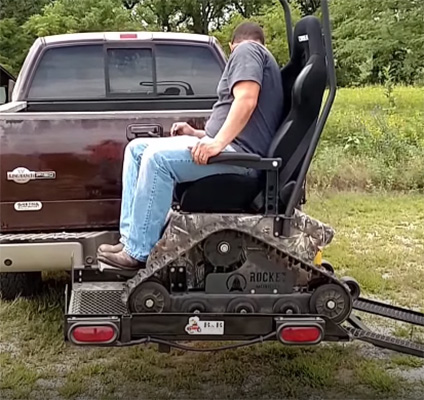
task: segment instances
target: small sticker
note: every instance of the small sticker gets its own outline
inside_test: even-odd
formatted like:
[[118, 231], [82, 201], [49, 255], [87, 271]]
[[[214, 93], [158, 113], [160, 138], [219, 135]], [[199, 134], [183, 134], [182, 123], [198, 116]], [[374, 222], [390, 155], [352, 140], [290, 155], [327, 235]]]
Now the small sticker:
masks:
[[24, 167], [17, 167], [12, 171], [7, 173], [7, 180], [12, 181], [19, 184], [23, 184], [27, 183], [32, 180], [39, 180], [56, 179], [56, 171], [31, 171]]
[[190, 317], [188, 323], [185, 328], [186, 332], [191, 335], [224, 335], [224, 321], [201, 321], [199, 317]]
[[27, 201], [25, 202], [18, 202], [14, 204], [14, 209], [17, 211], [38, 211], [42, 209], [42, 203], [38, 201]]
[[309, 38], [307, 34], [303, 35], [298, 36], [298, 41], [300, 42], [304, 42], [309, 40]]

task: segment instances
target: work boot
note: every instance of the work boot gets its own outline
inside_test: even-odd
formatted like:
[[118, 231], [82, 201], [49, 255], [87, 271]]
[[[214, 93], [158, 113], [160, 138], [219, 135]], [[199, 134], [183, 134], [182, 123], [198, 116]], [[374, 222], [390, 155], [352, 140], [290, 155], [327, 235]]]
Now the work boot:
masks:
[[127, 254], [123, 249], [122, 251], [115, 253], [106, 252], [104, 253], [98, 254], [97, 259], [103, 263], [119, 269], [130, 270], [137, 270], [145, 267], [145, 263], [133, 258]]
[[124, 245], [121, 243], [119, 243], [115, 245], [105, 244], [100, 245], [98, 249], [98, 253], [117, 253], [123, 250], [124, 249]]

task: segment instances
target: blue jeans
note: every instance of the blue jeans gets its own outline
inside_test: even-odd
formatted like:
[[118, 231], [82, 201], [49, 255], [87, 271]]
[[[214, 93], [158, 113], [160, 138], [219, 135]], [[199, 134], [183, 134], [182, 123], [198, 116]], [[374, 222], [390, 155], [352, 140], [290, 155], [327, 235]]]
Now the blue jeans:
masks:
[[[151, 250], [159, 239], [169, 211], [172, 205], [173, 193], [175, 183], [192, 181], [212, 175], [230, 173], [247, 174], [254, 173], [251, 169], [240, 167], [214, 164], [208, 165], [199, 165], [194, 163], [189, 147], [194, 146], [199, 139], [191, 136], [176, 136], [178, 137], [155, 138], [141, 138], [132, 140], [126, 147], [124, 157], [122, 182], [123, 186], [120, 222], [121, 241], [124, 245], [124, 251], [132, 257], [140, 261], [146, 261]], [[229, 145], [224, 151], [235, 151]]]

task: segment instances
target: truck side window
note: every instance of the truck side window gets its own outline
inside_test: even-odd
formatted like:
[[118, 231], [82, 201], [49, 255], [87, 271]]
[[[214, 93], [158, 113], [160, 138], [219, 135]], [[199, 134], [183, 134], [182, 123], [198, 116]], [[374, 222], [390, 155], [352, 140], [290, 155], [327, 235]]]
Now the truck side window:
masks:
[[153, 62], [151, 49], [143, 48], [122, 48], [118, 49], [107, 49], [108, 56], [107, 58], [109, 75], [110, 89], [110, 93], [134, 93], [146, 95], [151, 95], [154, 93], [153, 82]]
[[210, 48], [206, 46], [157, 44], [155, 52], [157, 79], [157, 91], [159, 95], [179, 95], [183, 96], [192, 95], [202, 97], [216, 96], [217, 88], [222, 72], [222, 68], [218, 61], [214, 56]]
[[83, 99], [105, 97], [104, 59], [102, 45], [79, 45], [75, 46], [60, 47], [48, 49], [44, 54], [39, 64], [32, 82], [28, 96], [28, 100], [55, 99], [75, 99], [79, 100]]

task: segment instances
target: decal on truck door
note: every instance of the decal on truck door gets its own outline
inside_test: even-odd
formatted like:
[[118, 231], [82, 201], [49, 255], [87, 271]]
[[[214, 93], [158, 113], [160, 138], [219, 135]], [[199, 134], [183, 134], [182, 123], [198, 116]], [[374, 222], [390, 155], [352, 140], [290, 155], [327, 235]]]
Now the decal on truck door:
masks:
[[56, 171], [31, 171], [24, 167], [17, 167], [12, 171], [7, 173], [7, 180], [12, 181], [19, 184], [23, 184], [27, 183], [32, 180], [37, 180], [56, 179]]

